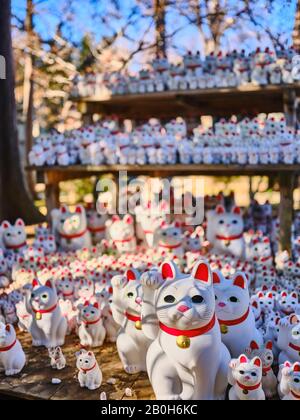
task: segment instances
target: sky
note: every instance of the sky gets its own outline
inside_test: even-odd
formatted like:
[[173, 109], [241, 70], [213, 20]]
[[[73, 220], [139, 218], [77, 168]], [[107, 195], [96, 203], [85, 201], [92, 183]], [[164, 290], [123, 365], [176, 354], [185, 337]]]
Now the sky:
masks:
[[[288, 46], [291, 42], [291, 36], [293, 28], [296, 0], [274, 0], [272, 10], [265, 10], [265, 0], [255, 0], [255, 10], [259, 20], [260, 27], [255, 29], [266, 28], [274, 33], [280, 33], [282, 41]], [[64, 34], [73, 41], [78, 42], [85, 33], [90, 33], [99, 42], [103, 36], [112, 33], [98, 21], [93, 19], [94, 6], [90, 3], [97, 3], [97, 8], [103, 12], [112, 5], [110, 0], [74, 0], [74, 20]], [[183, 54], [190, 49], [201, 49], [198, 29], [190, 25], [185, 25], [186, 21], [170, 11], [168, 15], [167, 27], [170, 32], [176, 27], [186, 26], [174, 38], [173, 43], [176, 47], [169, 50], [169, 55]], [[39, 3], [38, 10], [38, 16], [35, 21], [36, 27], [43, 37], [48, 39], [52, 37], [58, 20], [56, 15], [61, 14], [68, 20], [68, 10], [61, 11], [64, 0], [34, 0]], [[239, 47], [242, 38], [243, 47], [250, 51], [259, 46], [269, 46], [268, 38], [264, 37], [258, 41], [255, 39], [254, 28], [250, 24], [242, 26], [239, 31], [228, 31], [222, 42], [222, 47], [227, 51]], [[121, 10], [119, 18], [109, 21], [113, 28], [117, 30], [123, 25], [135, 1], [131, 0], [119, 0]], [[130, 36], [136, 39], [140, 38], [149, 24], [149, 19], [140, 19], [129, 31]], [[25, 13], [26, 0], [12, 0], [13, 11], [19, 18], [24, 19]], [[132, 48], [132, 44], [123, 39], [118, 45], [122, 48]], [[239, 5], [240, 0], [227, 0], [228, 3]], [[149, 41], [153, 35], [153, 30], [147, 38]]]

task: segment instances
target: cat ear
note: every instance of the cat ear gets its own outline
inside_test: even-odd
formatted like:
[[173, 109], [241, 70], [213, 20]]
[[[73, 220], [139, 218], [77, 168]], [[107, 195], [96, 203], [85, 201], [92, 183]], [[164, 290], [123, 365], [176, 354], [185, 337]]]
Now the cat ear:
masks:
[[17, 219], [16, 224], [15, 222], [15, 226], [21, 227], [25, 227], [25, 224], [23, 220], [21, 219]]
[[218, 205], [216, 208], [216, 214], [221, 215], [219, 214], [223, 214], [225, 213], [225, 209], [222, 205]]
[[89, 302], [87, 301], [86, 302], [85, 300], [84, 307], [88, 307], [89, 306]]
[[259, 350], [259, 348], [258, 344], [254, 341], [253, 340], [250, 344], [251, 351], [252, 350]]
[[174, 223], [175, 228], [181, 228], [182, 226], [182, 224], [181, 223], [177, 221], [177, 222]]
[[261, 367], [262, 363], [260, 358], [258, 357], [256, 357], [256, 358], [252, 360], [252, 364], [258, 367]]
[[266, 349], [271, 350], [273, 349], [273, 345], [272, 341], [268, 341], [266, 344]]
[[287, 293], [286, 292], [282, 292], [281, 295], [282, 298], [286, 298], [287, 297]]
[[221, 282], [221, 276], [220, 272], [216, 271], [213, 271], [213, 284], [220, 284]]
[[124, 218], [124, 222], [129, 225], [133, 225], [134, 221], [133, 217], [130, 215], [126, 215]]
[[177, 277], [178, 273], [178, 269], [175, 263], [171, 261], [172, 262], [167, 262], [163, 263], [160, 267], [160, 271], [164, 280], [173, 280]]
[[258, 303], [255, 301], [253, 301], [251, 305], [255, 308], [258, 309]]
[[60, 211], [62, 214], [66, 214], [68, 211], [68, 207], [65, 205], [63, 205], [60, 207]]
[[291, 296], [292, 296], [292, 298], [298, 299], [298, 294], [295, 292], [293, 292]]
[[75, 213], [79, 214], [83, 214], [84, 213], [84, 209], [82, 205], [81, 207], [80, 205], [76, 207], [75, 212]]
[[239, 358], [239, 363], [242, 364], [248, 363], [248, 359], [245, 355], [241, 355]]
[[293, 370], [295, 372], [300, 372], [300, 363], [296, 362], [294, 365]]
[[286, 361], [284, 364], [285, 369], [286, 368], [290, 368], [292, 366], [290, 362]]
[[35, 278], [32, 282], [32, 287], [35, 288], [39, 286], [40, 284], [38, 280], [36, 279]]
[[248, 286], [247, 280], [244, 274], [242, 273], [236, 273], [233, 280], [233, 285], [241, 288], [245, 290]]
[[263, 292], [259, 292], [258, 297], [259, 298], [263, 298], [264, 297], [264, 293]]
[[208, 286], [212, 285], [212, 276], [210, 268], [208, 264], [204, 262], [201, 261], [197, 263], [193, 269], [192, 273], [192, 277], [196, 280], [200, 281], [206, 285]]
[[91, 357], [93, 354], [93, 353], [89, 351], [87, 354], [89, 354], [87, 355]]
[[235, 206], [232, 210], [232, 213], [237, 215], [241, 215], [241, 211], [240, 207]]
[[47, 282], [45, 284], [46, 287], [53, 289], [55, 288], [51, 280], [47, 280]]
[[271, 243], [270, 242], [269, 238], [265, 237], [263, 241], [263, 242], [267, 244], [267, 243]]
[[96, 303], [95, 302], [93, 306], [95, 307], [93, 308], [99, 309], [99, 306], [97, 302]]
[[133, 269], [129, 269], [128, 271], [127, 269], [126, 276], [128, 281], [134, 280], [138, 280], [139, 276], [139, 275], [138, 271]]
[[10, 228], [11, 226], [11, 224], [7, 221], [3, 221], [1, 226], [3, 230], [4, 229], [5, 230]]

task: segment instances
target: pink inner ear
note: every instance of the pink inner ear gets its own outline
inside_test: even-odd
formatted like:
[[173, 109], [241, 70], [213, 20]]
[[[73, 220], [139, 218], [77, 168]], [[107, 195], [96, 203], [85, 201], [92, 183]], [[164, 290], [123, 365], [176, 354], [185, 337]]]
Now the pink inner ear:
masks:
[[176, 222], [175, 225], [176, 228], [181, 228], [181, 223], [180, 222]]
[[252, 306], [256, 308], [257, 309], [258, 309], [258, 305], [256, 301], [255, 300], [252, 304]]
[[248, 361], [248, 360], [245, 356], [241, 356], [239, 360], [240, 363], [247, 363]]
[[53, 286], [50, 280], [48, 280], [45, 285], [45, 286], [49, 288], [53, 288]]
[[76, 213], [81, 214], [82, 212], [82, 208], [79, 206], [77, 206], [76, 209]]
[[64, 206], [62, 206], [60, 210], [61, 212], [61, 213], [65, 214], [67, 212], [67, 208]]
[[284, 364], [284, 366], [290, 368], [291, 366], [290, 362], [286, 361]]
[[33, 288], [38, 287], [39, 284], [37, 280], [35, 278], [32, 282], [32, 286]]
[[7, 222], [3, 222], [2, 225], [2, 226], [4, 229], [8, 229], [9, 228], [9, 224]]
[[293, 293], [292, 296], [293, 298], [297, 299], [298, 297], [297, 293]]
[[236, 286], [241, 288], [244, 289], [246, 288], [245, 279], [244, 280], [243, 276], [237, 276], [235, 279], [233, 284]]
[[204, 282], [208, 282], [209, 280], [209, 270], [208, 266], [204, 263], [200, 263], [198, 267], [195, 275], [195, 279], [200, 280]]
[[282, 297], [287, 297], [287, 293], [286, 292], [282, 292], [282, 296], [281, 294]]
[[266, 345], [266, 349], [271, 350], [273, 349], [273, 343], [270, 341], [268, 341]]
[[254, 341], [252, 341], [250, 345], [250, 348], [253, 350], [259, 350], [259, 348], [258, 344]]
[[267, 291], [268, 289], [268, 288], [265, 284], [262, 289], [263, 291]]
[[294, 324], [295, 325], [299, 323], [298, 318], [296, 315], [292, 315], [290, 319], [290, 324]]
[[175, 277], [172, 266], [170, 264], [166, 263], [165, 262], [162, 266], [162, 275], [163, 279], [174, 279]]
[[88, 356], [92, 356], [92, 352], [88, 352]]
[[263, 242], [266, 243], [270, 243], [270, 242], [269, 238], [265, 238]]
[[94, 307], [97, 309], [99, 309], [99, 306], [97, 302], [94, 304]]
[[234, 207], [233, 212], [232, 210], [233, 214], [235, 214], [240, 215], [241, 213], [241, 209], [238, 207]]
[[213, 283], [215, 284], [219, 284], [221, 283], [218, 273], [214, 272], [213, 273]]
[[293, 372], [300, 372], [300, 364], [298, 363], [296, 364], [295, 365], [293, 370], [295, 371]]
[[128, 281], [135, 280], [136, 280], [136, 276], [134, 272], [135, 271], [129, 270], [128, 270], [126, 274], [127, 278]]
[[267, 297], [272, 299], [273, 297], [273, 293], [269, 293], [267, 296]]
[[261, 367], [261, 360], [258, 358], [256, 358], [254, 364], [255, 365], [259, 367]]
[[224, 214], [225, 212], [225, 210], [223, 206], [219, 205], [216, 207], [216, 213], [219, 214]]
[[264, 295], [261, 291], [258, 295], [259, 298], [263, 298], [264, 296]]
[[84, 304], [85, 307], [89, 306], [89, 302], [87, 300]]
[[18, 219], [16, 223], [17, 226], [23, 227], [24, 225], [24, 223], [22, 219]]
[[134, 224], [133, 223], [133, 220], [132, 216], [129, 215], [124, 218], [125, 223], [129, 224], [130, 225]]

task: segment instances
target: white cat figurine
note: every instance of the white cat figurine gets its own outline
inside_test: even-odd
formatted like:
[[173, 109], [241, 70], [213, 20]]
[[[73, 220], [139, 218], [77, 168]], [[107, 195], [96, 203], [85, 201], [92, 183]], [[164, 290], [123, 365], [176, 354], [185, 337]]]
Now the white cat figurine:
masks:
[[279, 355], [279, 364], [283, 364], [287, 361], [292, 362], [290, 363], [300, 362], [300, 321], [298, 317], [294, 314], [282, 319], [279, 323], [278, 346], [281, 351]]
[[26, 358], [23, 350], [21, 345], [16, 336], [15, 330], [12, 325], [6, 324], [8, 325], [0, 324], [0, 372], [4, 372], [6, 376], [12, 376], [17, 374], [21, 372], [26, 362]]
[[99, 347], [103, 345], [105, 339], [106, 333], [103, 323], [102, 315], [97, 302], [93, 304], [86, 302], [84, 306], [80, 309], [80, 318], [81, 324], [80, 324], [78, 333], [80, 340], [81, 345], [84, 347]]
[[281, 378], [279, 388], [280, 392], [283, 396], [282, 400], [288, 400], [293, 401], [300, 400], [300, 363], [298, 362], [294, 363], [293, 365], [288, 362], [286, 362], [282, 368], [281, 373]]
[[53, 347], [55, 348], [50, 348], [48, 349], [48, 353], [50, 358], [50, 362], [52, 369], [61, 370], [65, 368], [66, 364], [66, 360], [60, 347]]
[[90, 351], [82, 350], [76, 354], [77, 358], [77, 368], [79, 371], [78, 376], [78, 380], [81, 388], [86, 388], [90, 390], [95, 390], [101, 387], [103, 377], [99, 366], [95, 357], [94, 353]]

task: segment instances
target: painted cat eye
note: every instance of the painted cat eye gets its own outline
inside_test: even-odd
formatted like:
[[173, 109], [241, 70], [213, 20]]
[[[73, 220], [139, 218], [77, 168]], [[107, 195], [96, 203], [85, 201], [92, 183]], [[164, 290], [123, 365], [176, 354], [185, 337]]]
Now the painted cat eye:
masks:
[[203, 302], [204, 300], [202, 296], [198, 295], [192, 297], [192, 302], [196, 304], [199, 304]]
[[135, 295], [131, 292], [129, 292], [127, 295], [128, 298], [131, 298]]
[[168, 303], [174, 303], [176, 299], [175, 298], [175, 297], [171, 295], [167, 295], [164, 299], [165, 302]]
[[237, 303], [238, 302], [238, 298], [237, 298], [233, 296], [231, 297], [230, 297], [229, 301], [233, 303]]

